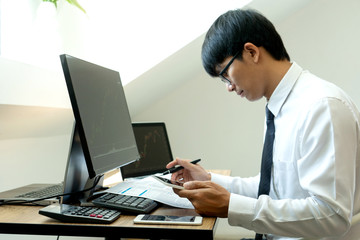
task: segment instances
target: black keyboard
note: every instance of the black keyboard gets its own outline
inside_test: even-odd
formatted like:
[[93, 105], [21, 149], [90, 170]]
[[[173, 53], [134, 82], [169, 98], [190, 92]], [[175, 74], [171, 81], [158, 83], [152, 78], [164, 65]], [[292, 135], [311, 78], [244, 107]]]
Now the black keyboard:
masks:
[[130, 196], [112, 193], [106, 193], [106, 194], [92, 201], [94, 205], [111, 209], [114, 209], [119, 210], [123, 212], [139, 214], [149, 213], [153, 210], [159, 206], [159, 205], [156, 201], [149, 199], [141, 197]]
[[61, 221], [65, 222], [76, 223], [100, 223], [107, 224], [112, 222], [121, 216], [121, 212], [116, 210], [112, 210], [95, 207], [73, 206], [75, 205], [60, 204], [62, 205], [51, 205], [46, 207], [39, 210], [39, 214]]
[[22, 198], [41, 198], [51, 196], [59, 195], [63, 193], [63, 184], [61, 183], [62, 184], [57, 184], [46, 187], [41, 189], [23, 194], [17, 196], [15, 197]]

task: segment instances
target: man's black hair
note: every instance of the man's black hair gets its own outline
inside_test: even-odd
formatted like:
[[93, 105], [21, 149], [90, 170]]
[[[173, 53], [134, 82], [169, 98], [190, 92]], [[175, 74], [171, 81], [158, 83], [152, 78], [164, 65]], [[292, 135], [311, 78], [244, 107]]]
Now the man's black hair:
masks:
[[242, 52], [244, 48], [244, 44], [248, 42], [252, 43], [258, 47], [264, 47], [275, 60], [291, 60], [285, 48], [280, 36], [271, 22], [265, 17], [256, 11], [254, 10], [247, 10], [237, 9], [226, 12], [215, 21], [206, 34], [204, 42], [202, 46], [202, 59], [203, 65], [207, 73], [214, 77], [218, 76], [216, 66], [222, 63], [227, 57], [235, 55], [237, 51], [241, 51], [237, 58], [242, 61]]

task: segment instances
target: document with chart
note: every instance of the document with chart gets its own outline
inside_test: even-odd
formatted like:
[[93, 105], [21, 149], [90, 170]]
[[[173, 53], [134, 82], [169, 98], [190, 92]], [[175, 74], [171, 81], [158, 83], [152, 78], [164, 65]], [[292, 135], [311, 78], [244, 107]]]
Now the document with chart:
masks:
[[192, 209], [194, 208], [190, 201], [185, 198], [181, 198], [176, 194], [174, 193], [172, 188], [165, 185], [161, 183], [152, 177], [150, 176], [143, 179], [133, 179], [126, 181], [122, 182], [111, 188], [105, 191], [114, 193], [127, 195], [132, 196], [138, 196], [151, 199], [174, 207]]

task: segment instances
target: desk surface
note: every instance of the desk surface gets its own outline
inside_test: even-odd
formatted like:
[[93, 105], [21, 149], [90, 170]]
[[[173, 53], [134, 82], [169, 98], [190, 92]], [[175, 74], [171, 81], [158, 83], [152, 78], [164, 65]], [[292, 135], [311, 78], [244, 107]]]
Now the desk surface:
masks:
[[[91, 224], [63, 223], [53, 219], [37, 214], [42, 207], [34, 206], [20, 206], [10, 205], [0, 207], [0, 233], [13, 234], [53, 235], [72, 236], [81, 236], [104, 237], [108, 239], [133, 238], [148, 238], [187, 239], [213, 239], [216, 221], [216, 217], [203, 217], [203, 225], [197, 226], [167, 225], [158, 225], [136, 224], [132, 223], [135, 216], [131, 215], [121, 215], [121, 217], [111, 224]], [[197, 215], [193, 209], [182, 209], [164, 206], [156, 210], [151, 214], [170, 215], [177, 215], [181, 216], [188, 215]], [[230, 175], [230, 171], [215, 171], [225, 175]]]
[[[58, 221], [38, 214], [38, 211], [43, 207], [31, 206], [0, 206], [0, 232], [10, 234], [23, 234], [46, 235], [79, 236], [104, 237], [108, 239], [131, 238], [157, 238], [182, 239], [187, 238], [208, 239], [212, 239], [214, 228], [216, 221], [216, 217], [205, 217], [201, 226], [160, 225], [133, 224], [133, 220], [135, 216], [127, 215], [123, 215], [117, 220], [111, 224], [91, 224], [63, 223]], [[195, 210], [183, 209], [178, 209], [164, 206], [156, 210], [151, 214], [182, 215], [196, 215]]]

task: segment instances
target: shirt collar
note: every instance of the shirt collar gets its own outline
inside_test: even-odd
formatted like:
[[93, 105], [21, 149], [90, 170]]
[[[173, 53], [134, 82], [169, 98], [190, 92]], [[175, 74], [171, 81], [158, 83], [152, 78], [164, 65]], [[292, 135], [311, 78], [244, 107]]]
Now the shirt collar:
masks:
[[291, 91], [295, 83], [299, 77], [303, 70], [297, 63], [293, 62], [291, 66], [287, 72], [279, 83], [269, 100], [268, 103], [268, 107], [275, 117], [277, 116]]

